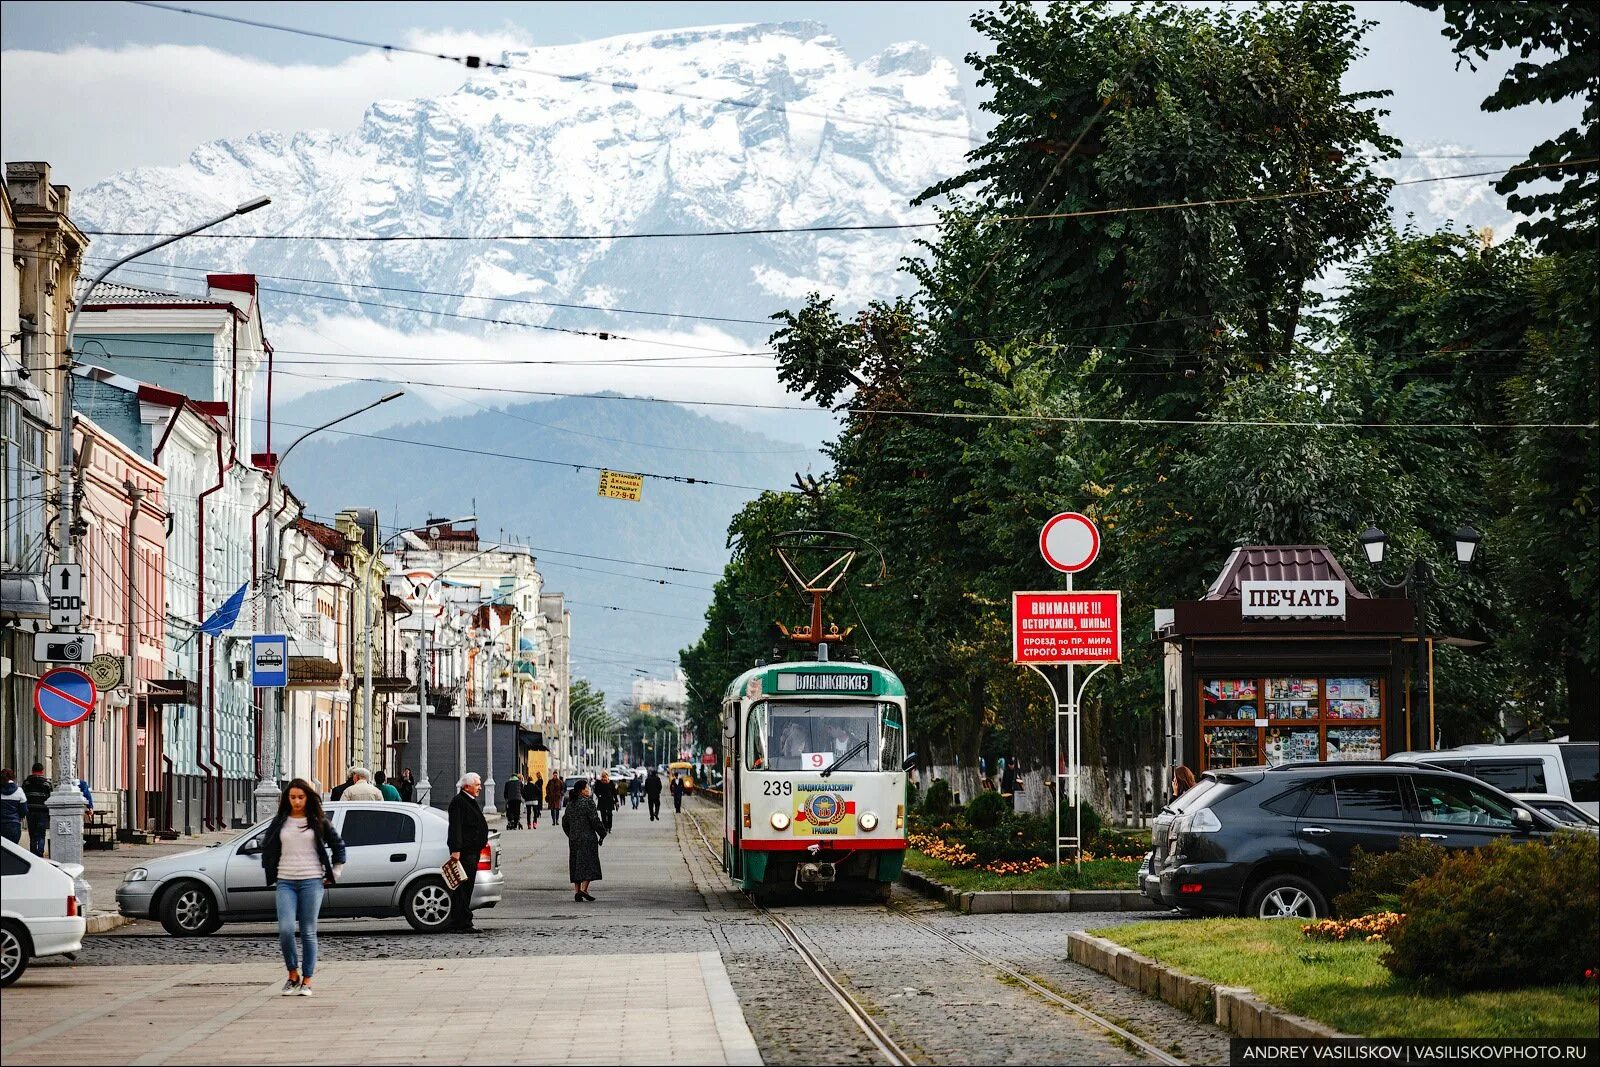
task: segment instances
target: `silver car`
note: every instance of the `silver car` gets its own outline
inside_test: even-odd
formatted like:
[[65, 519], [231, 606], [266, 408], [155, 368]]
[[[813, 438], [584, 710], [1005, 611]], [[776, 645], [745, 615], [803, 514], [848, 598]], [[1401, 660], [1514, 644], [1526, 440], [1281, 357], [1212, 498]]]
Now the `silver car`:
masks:
[[[347, 859], [339, 881], [328, 889], [320, 913], [322, 917], [387, 917], [402, 915], [419, 932], [439, 932], [453, 924], [452, 899], [440, 871], [448, 856], [446, 815], [435, 808], [390, 802], [340, 802], [327, 804], [324, 809], [346, 845]], [[224, 923], [275, 920], [275, 887], [267, 885], [260, 855], [262, 840], [271, 820], [263, 820], [230, 841], [167, 856], [130, 869], [117, 890], [118, 910], [124, 917], [158, 919], [172, 936], [210, 935]], [[504, 877], [499, 868], [499, 832], [491, 830], [490, 843], [480, 858], [471, 904], [473, 910], [495, 907], [503, 898]]]

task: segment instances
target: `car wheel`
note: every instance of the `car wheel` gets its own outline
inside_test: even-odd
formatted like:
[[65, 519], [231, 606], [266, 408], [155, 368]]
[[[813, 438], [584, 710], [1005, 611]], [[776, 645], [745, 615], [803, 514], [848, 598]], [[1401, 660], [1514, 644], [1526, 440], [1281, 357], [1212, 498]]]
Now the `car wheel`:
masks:
[[413, 883], [407, 890], [404, 908], [404, 915], [410, 925], [419, 932], [432, 933], [447, 929], [455, 919], [453, 897], [441, 878], [428, 877]]
[[161, 906], [161, 922], [169, 934], [175, 937], [192, 937], [210, 934], [221, 925], [216, 902], [207, 888], [196, 881], [183, 881], [166, 892]]
[[18, 922], [6, 921], [0, 924], [0, 987], [9, 987], [26, 971], [31, 955], [31, 945], [25, 930]]
[[1325, 896], [1315, 885], [1305, 879], [1290, 875], [1272, 875], [1260, 882], [1251, 895], [1246, 916], [1264, 919], [1291, 919], [1314, 920], [1328, 917], [1329, 911]]

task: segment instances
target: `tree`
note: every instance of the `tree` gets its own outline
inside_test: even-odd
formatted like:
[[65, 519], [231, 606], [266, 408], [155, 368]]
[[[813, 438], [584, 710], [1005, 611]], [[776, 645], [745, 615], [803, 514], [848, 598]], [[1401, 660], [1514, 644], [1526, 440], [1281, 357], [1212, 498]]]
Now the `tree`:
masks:
[[[1509, 170], [1496, 186], [1512, 210], [1529, 217], [1518, 224], [1518, 233], [1532, 240], [1545, 252], [1593, 253], [1600, 207], [1600, 99], [1600, 62], [1595, 61], [1600, 44], [1600, 9], [1590, 5], [1552, 0], [1526, 0], [1516, 3], [1484, 3], [1459, 0], [1411, 0], [1419, 7], [1444, 13], [1444, 35], [1451, 40], [1459, 62], [1477, 70], [1476, 63], [1503, 51], [1516, 50], [1521, 59], [1510, 67], [1493, 93], [1482, 102], [1483, 110], [1492, 112], [1574, 98], [1583, 100], [1582, 124], [1534, 146], [1526, 160]], [[1516, 191], [1531, 186], [1539, 191], [1525, 194]], [[1559, 182], [1559, 188], [1549, 189], [1546, 182]]]

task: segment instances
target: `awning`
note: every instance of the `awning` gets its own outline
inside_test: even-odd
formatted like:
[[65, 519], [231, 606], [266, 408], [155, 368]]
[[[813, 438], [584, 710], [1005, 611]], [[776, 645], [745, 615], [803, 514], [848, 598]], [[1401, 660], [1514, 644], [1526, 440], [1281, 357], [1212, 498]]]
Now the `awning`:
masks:
[[548, 751], [542, 731], [533, 731], [519, 728], [518, 735], [518, 741], [527, 751]]
[[396, 693], [409, 692], [415, 690], [415, 683], [410, 679], [404, 676], [375, 675], [372, 680], [372, 688], [375, 693]]
[[49, 615], [49, 603], [45, 593], [44, 584], [41, 575], [12, 573], [0, 576], [0, 615], [16, 619], [47, 619]]

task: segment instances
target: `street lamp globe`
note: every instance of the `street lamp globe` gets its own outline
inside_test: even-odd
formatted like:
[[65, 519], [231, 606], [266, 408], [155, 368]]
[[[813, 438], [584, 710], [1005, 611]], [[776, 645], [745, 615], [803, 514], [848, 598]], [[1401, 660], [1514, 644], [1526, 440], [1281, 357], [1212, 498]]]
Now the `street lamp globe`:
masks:
[[1466, 525], [1455, 531], [1454, 540], [1457, 565], [1464, 567], [1470, 565], [1483, 535], [1479, 531], [1470, 525]]
[[1381, 565], [1384, 559], [1387, 543], [1387, 535], [1380, 529], [1375, 526], [1370, 526], [1361, 533], [1358, 539], [1367, 558], [1369, 563], [1374, 566]]

